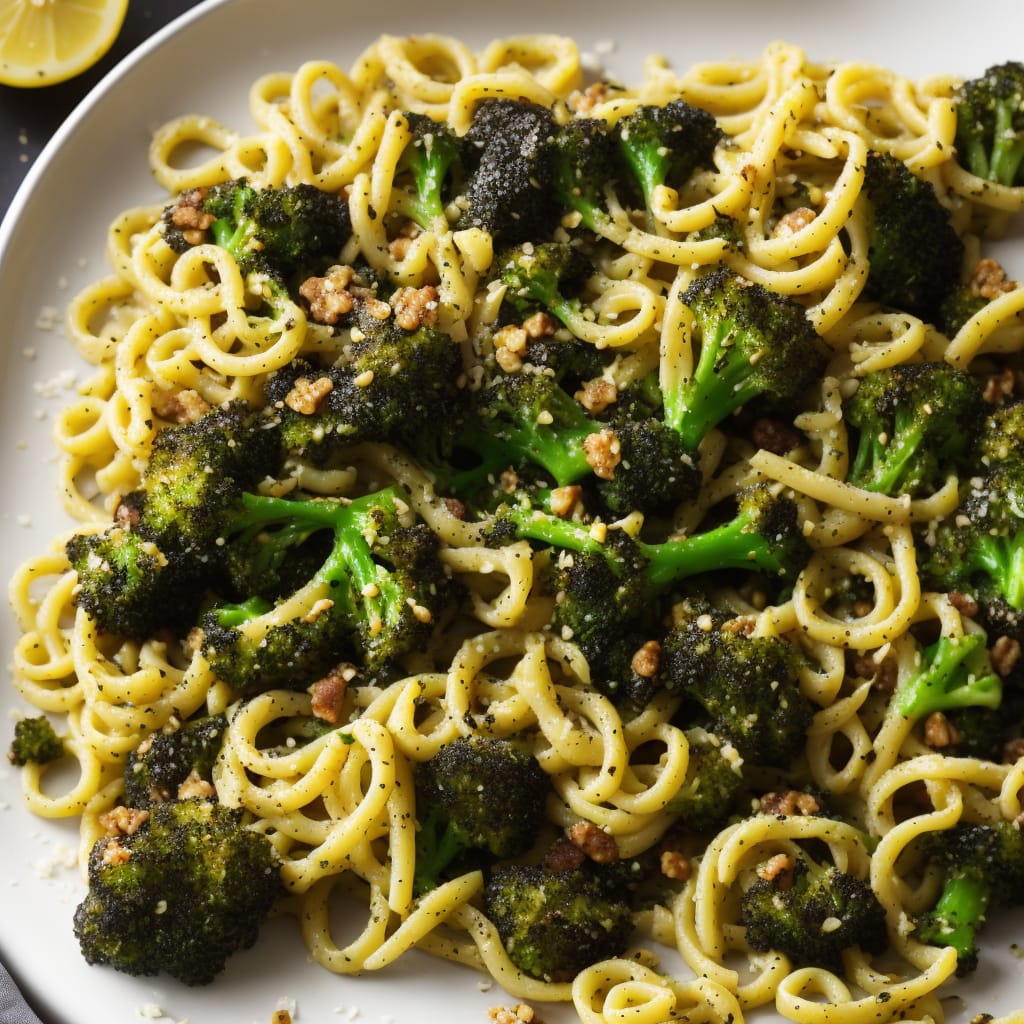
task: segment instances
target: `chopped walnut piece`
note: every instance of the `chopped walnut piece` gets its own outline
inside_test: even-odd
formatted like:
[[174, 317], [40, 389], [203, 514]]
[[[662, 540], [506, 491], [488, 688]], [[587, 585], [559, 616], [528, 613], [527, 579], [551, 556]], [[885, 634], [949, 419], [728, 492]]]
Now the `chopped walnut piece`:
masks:
[[972, 293], [981, 297], [992, 300], [1017, 288], [1017, 283], [1009, 279], [1001, 265], [995, 260], [991, 258], [982, 258], [975, 267], [969, 283], [969, 287]]
[[591, 434], [584, 439], [583, 446], [587, 463], [599, 479], [610, 480], [614, 478], [614, 473], [621, 460], [621, 450], [618, 438], [612, 430], [604, 429]]
[[599, 414], [618, 401], [618, 388], [614, 382], [603, 378], [595, 378], [584, 383], [581, 389], [575, 393], [574, 397], [587, 411], [593, 414]]
[[660, 855], [660, 868], [662, 875], [670, 879], [681, 881], [686, 881], [691, 877], [693, 869], [691, 860], [678, 850], [663, 850]]
[[215, 220], [213, 214], [200, 209], [208, 194], [208, 188], [200, 187], [188, 190], [180, 195], [170, 214], [170, 222], [182, 232], [182, 237], [191, 245], [202, 244], [207, 238], [206, 233]]
[[1017, 639], [1004, 635], [997, 638], [990, 650], [990, 655], [994, 669], [1000, 677], [1004, 678], [1008, 677], [1020, 660], [1022, 652], [1021, 644]]
[[117, 866], [126, 863], [131, 857], [131, 850], [121, 845], [117, 837], [111, 837], [105, 841], [101, 858], [101, 862], [105, 865]]
[[585, 115], [590, 113], [608, 97], [609, 89], [608, 83], [601, 81], [595, 81], [582, 91], [573, 92], [569, 98], [569, 103], [573, 110], [579, 114]]
[[747, 636], [752, 636], [756, 628], [757, 620], [755, 616], [751, 615], [737, 615], [730, 619], [723, 622], [720, 628], [720, 632], [727, 632]]
[[552, 489], [549, 500], [550, 513], [560, 518], [567, 518], [572, 515], [582, 500], [583, 492], [582, 487], [578, 485], [567, 485]]
[[812, 223], [816, 216], [816, 212], [808, 207], [801, 207], [785, 213], [777, 223], [773, 231], [773, 237], [779, 238], [791, 236]]
[[977, 616], [979, 608], [977, 601], [971, 596], [958, 591], [951, 591], [948, 595], [949, 603], [955, 608], [964, 616], [972, 619]]
[[123, 501], [119, 501], [114, 512], [114, 524], [122, 529], [130, 530], [137, 526], [140, 520], [140, 513], [137, 506]]
[[195, 389], [183, 389], [176, 391], [164, 392], [156, 391], [152, 403], [154, 412], [162, 418], [180, 424], [194, 422], [210, 411], [210, 404]]
[[928, 715], [925, 721], [923, 729], [925, 743], [934, 749], [940, 750], [956, 744], [962, 740], [962, 735], [941, 711], [935, 711]]
[[775, 417], [762, 416], [755, 421], [751, 429], [751, 440], [756, 447], [777, 455], [783, 455], [795, 448], [799, 447], [803, 440], [801, 433], [794, 427], [782, 420]]
[[657, 640], [649, 640], [632, 654], [631, 665], [632, 670], [639, 676], [646, 679], [653, 678], [657, 673], [660, 665], [661, 645]]
[[208, 781], [202, 778], [194, 769], [179, 786], [177, 793], [177, 800], [184, 800], [196, 798], [203, 799], [211, 799], [216, 797], [215, 787]]
[[984, 401], [991, 405], [1002, 405], [1006, 399], [1012, 397], [1015, 391], [1017, 379], [1014, 369], [1006, 368], [999, 373], [988, 376], [985, 383], [983, 394]]
[[596, 863], [604, 864], [613, 863], [619, 859], [619, 851], [615, 838], [595, 824], [587, 821], [580, 821], [571, 826], [569, 830], [569, 840], [585, 853], [587, 857]]
[[528, 336], [526, 331], [522, 326], [509, 325], [502, 328], [495, 333], [493, 340], [496, 349], [505, 349], [519, 356], [525, 355], [528, 347]]
[[410, 287], [401, 288], [391, 297], [391, 304], [395, 317], [395, 321], [403, 330], [414, 331], [423, 326], [435, 326], [438, 319], [438, 292], [436, 287], [429, 285], [418, 288]]
[[298, 378], [284, 400], [285, 405], [292, 410], [302, 415], [312, 415], [316, 414], [323, 400], [333, 389], [333, 383], [327, 375], [314, 379], [303, 377]]
[[147, 810], [127, 807], [119, 805], [100, 815], [98, 821], [109, 836], [126, 835], [134, 834], [143, 823], [148, 820], [151, 813]]
[[461, 520], [466, 519], [467, 509], [463, 502], [454, 498], [443, 498], [442, 501], [446, 512], [454, 518]]
[[767, 881], [775, 881], [777, 889], [784, 890], [790, 888], [792, 884], [792, 880], [795, 863], [789, 855], [782, 853], [775, 855], [758, 867], [758, 875]]
[[355, 295], [348, 289], [354, 277], [354, 269], [349, 266], [338, 266], [330, 269], [324, 277], [310, 277], [299, 286], [299, 295], [309, 303], [310, 315], [315, 322], [326, 325], [334, 325], [344, 316], [351, 312], [355, 304]]
[[575, 869], [580, 867], [586, 859], [586, 854], [581, 849], [566, 838], [559, 838], [547, 849], [542, 862], [542, 866], [545, 870], [556, 873]]
[[542, 1024], [533, 1007], [525, 1003], [520, 1003], [511, 1008], [496, 1006], [489, 1008], [488, 1013], [490, 1020], [497, 1024]]
[[1004, 746], [1002, 759], [1004, 764], [1014, 764], [1019, 760], [1024, 757], [1024, 737], [1015, 737], [1007, 742]]
[[310, 687], [311, 699], [311, 708], [314, 716], [329, 724], [334, 725], [340, 721], [343, 705], [348, 685], [357, 674], [356, 666], [348, 663], [342, 663]]
[[811, 816], [817, 814], [822, 808], [817, 798], [808, 793], [791, 789], [770, 792], [763, 794], [760, 800], [760, 805], [762, 812], [773, 815], [792, 816]]
[[522, 326], [530, 339], [538, 339], [553, 336], [557, 329], [557, 322], [549, 313], [542, 311], [538, 311], [524, 320]]

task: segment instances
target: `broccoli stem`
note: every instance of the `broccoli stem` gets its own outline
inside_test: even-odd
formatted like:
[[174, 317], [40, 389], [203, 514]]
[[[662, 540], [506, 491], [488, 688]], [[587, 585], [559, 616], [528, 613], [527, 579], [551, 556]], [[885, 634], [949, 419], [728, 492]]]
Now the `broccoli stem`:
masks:
[[919, 939], [928, 944], [954, 948], [961, 962], [969, 962], [976, 953], [976, 934], [984, 920], [991, 895], [990, 885], [983, 879], [972, 875], [952, 875], [948, 877], [938, 900], [925, 921], [920, 924], [918, 930]]
[[1002, 690], [1000, 679], [991, 669], [985, 651], [986, 635], [980, 631], [957, 637], [943, 636], [923, 651], [921, 669], [900, 683], [894, 697], [894, 706], [905, 717], [918, 718], [936, 711], [978, 706], [996, 708], [1001, 704]]
[[1019, 112], [1015, 106], [1007, 101], [997, 104], [995, 111], [995, 130], [991, 159], [987, 174], [980, 175], [1012, 187], [1016, 179], [1019, 168], [1024, 158], [1024, 142], [1013, 122], [1014, 115]]
[[893, 438], [885, 441], [867, 432], [862, 433], [848, 477], [863, 488], [873, 492], [888, 494], [895, 493], [897, 486], [904, 478], [908, 467], [918, 457], [924, 431], [924, 421], [916, 409], [898, 408], [894, 414]]

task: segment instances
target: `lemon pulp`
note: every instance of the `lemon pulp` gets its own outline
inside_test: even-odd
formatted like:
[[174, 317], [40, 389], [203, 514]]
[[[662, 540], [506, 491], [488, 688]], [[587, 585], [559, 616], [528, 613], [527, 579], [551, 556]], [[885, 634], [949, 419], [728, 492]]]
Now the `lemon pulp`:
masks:
[[20, 87], [37, 87], [61, 82], [89, 68], [103, 56], [114, 42], [125, 18], [128, 0], [0, 0], [0, 83]]

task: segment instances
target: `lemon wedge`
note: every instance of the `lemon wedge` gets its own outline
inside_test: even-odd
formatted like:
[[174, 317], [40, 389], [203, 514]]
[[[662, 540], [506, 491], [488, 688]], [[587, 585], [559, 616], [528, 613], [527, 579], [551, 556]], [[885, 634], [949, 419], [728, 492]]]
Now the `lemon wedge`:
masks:
[[128, 0], [0, 0], [0, 83], [20, 87], [34, 87], [54, 84], [68, 79], [92, 66], [106, 53], [116, 38], [126, 15]]

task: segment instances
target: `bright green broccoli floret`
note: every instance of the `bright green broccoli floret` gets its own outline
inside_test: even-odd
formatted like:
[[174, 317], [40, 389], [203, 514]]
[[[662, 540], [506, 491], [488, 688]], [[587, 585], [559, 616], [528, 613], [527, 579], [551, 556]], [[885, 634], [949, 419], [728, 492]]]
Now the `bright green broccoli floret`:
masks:
[[242, 491], [279, 468], [279, 441], [267, 421], [240, 402], [212, 411], [193, 422], [159, 430], [139, 487], [122, 498], [113, 525], [101, 533], [75, 534], [65, 546], [71, 566], [78, 574], [77, 602], [108, 632], [139, 639], [152, 635], [158, 628], [190, 626], [203, 591], [219, 572], [221, 552], [216, 542], [229, 519], [239, 511]]
[[74, 927], [85, 959], [92, 964], [104, 964], [131, 975], [154, 975], [163, 970], [187, 985], [206, 985], [222, 970], [230, 954], [254, 945], [261, 925], [281, 889], [277, 855], [268, 838], [242, 825], [241, 812], [210, 801], [189, 800], [158, 803], [150, 807], [148, 817], [134, 833], [99, 839], [89, 858], [89, 892], [74, 914]]
[[956, 145], [958, 161], [974, 175], [1011, 187], [1024, 184], [1024, 65], [1016, 60], [989, 67], [982, 76], [965, 81], [955, 92], [957, 107]]
[[893, 706], [904, 716], [917, 719], [936, 711], [974, 707], [997, 708], [1002, 700], [1001, 680], [993, 671], [986, 647], [985, 632], [976, 631], [957, 637], [944, 636], [921, 650], [919, 663], [913, 672], [900, 680], [893, 698]]
[[175, 223], [175, 212], [183, 200], [214, 219], [208, 229], [211, 240], [234, 257], [242, 274], [263, 273], [285, 281], [297, 273], [312, 272], [336, 260], [352, 231], [347, 203], [340, 195], [323, 191], [307, 183], [281, 188], [259, 188], [240, 178], [186, 194], [177, 205], [168, 207], [164, 214], [165, 238], [173, 249], [182, 252], [194, 244]]
[[479, 103], [465, 137], [464, 160], [466, 171], [462, 200], [466, 208], [457, 225], [461, 228], [477, 227], [489, 232], [497, 246], [548, 238], [560, 215], [552, 193], [552, 151], [557, 125], [551, 113], [546, 107], [526, 101], [511, 99], [488, 99]]
[[554, 139], [554, 185], [560, 202], [565, 209], [579, 214], [581, 224], [599, 235], [609, 225], [609, 216], [606, 207], [605, 190], [616, 182], [619, 170], [616, 140], [604, 122], [598, 119], [574, 118], [559, 130]]
[[790, 869], [757, 878], [741, 896], [741, 918], [746, 930], [746, 939], [751, 948], [760, 952], [778, 951], [784, 954], [797, 966], [816, 966], [841, 973], [843, 951], [856, 947], [867, 953], [882, 953], [888, 946], [885, 911], [867, 882], [830, 864], [823, 866], [801, 856]]
[[982, 389], [975, 377], [944, 362], [930, 362], [895, 366], [866, 374], [843, 406], [844, 419], [858, 431], [858, 442], [847, 480], [868, 490], [892, 495], [905, 493], [914, 496], [930, 493], [945, 484], [948, 476], [958, 472], [964, 465], [981, 419], [983, 406]]
[[[322, 465], [341, 455], [354, 443], [369, 441], [414, 446], [422, 443], [422, 434], [439, 429], [458, 416], [461, 401], [458, 380], [463, 367], [459, 346], [444, 332], [425, 325], [413, 331], [404, 331], [391, 320], [372, 322], [360, 341], [352, 343], [347, 361], [324, 369], [299, 358], [270, 377], [266, 389], [266, 400], [280, 422], [281, 442], [285, 450]], [[310, 408], [289, 398], [297, 384], [323, 383], [327, 392]]]
[[994, 599], [1003, 600], [1018, 612], [1024, 609], [1024, 459], [1012, 459], [995, 464], [985, 476], [971, 478], [965, 485], [966, 491], [956, 512], [936, 525], [934, 543], [922, 565], [925, 573], [938, 588], [974, 593], [987, 604]]
[[786, 766], [804, 745], [814, 706], [801, 693], [798, 675], [799, 656], [787, 642], [777, 637], [748, 637], [742, 633], [721, 628], [722, 616], [701, 616], [672, 628], [661, 645], [660, 672], [662, 686], [670, 693], [684, 699], [677, 716], [684, 723], [700, 722], [719, 739], [730, 741], [745, 761], [774, 766]]
[[495, 926], [510, 958], [525, 973], [533, 977], [553, 981], [568, 981], [590, 965], [623, 953], [634, 928], [630, 907], [603, 878], [600, 871], [584, 867], [557, 872], [526, 865], [502, 865], [494, 869], [484, 891], [484, 911]]
[[659, 185], [680, 188], [697, 168], [710, 165], [722, 133], [713, 115], [681, 100], [674, 100], [662, 106], [644, 105], [620, 120], [616, 125], [620, 154], [640, 191], [647, 214], [649, 228], [653, 228], [654, 222], [651, 210], [654, 189]]
[[50, 721], [44, 715], [22, 718], [15, 723], [13, 740], [8, 752], [8, 761], [17, 766], [23, 766], [30, 763], [37, 764], [44, 764], [61, 758], [64, 753], [64, 745]]
[[275, 687], [301, 688], [308, 685], [344, 658], [353, 658], [370, 671], [383, 671], [426, 640], [434, 620], [447, 597], [446, 577], [439, 560], [437, 537], [422, 523], [414, 522], [400, 491], [392, 487], [354, 499], [283, 499], [247, 494], [243, 497], [244, 513], [229, 526], [228, 543], [239, 542], [272, 567], [290, 558], [292, 551], [315, 533], [325, 531], [332, 541], [326, 559], [302, 588], [275, 604], [260, 595], [212, 608], [201, 617], [203, 652], [217, 675], [242, 692], [259, 692]]
[[699, 727], [685, 730], [690, 753], [684, 783], [666, 806], [666, 810], [675, 815], [680, 826], [688, 832], [708, 832], [720, 828], [738, 808], [744, 785], [740, 759], [731, 744]]
[[504, 304], [522, 321], [539, 310], [546, 310], [569, 327], [580, 314], [582, 304], [576, 295], [593, 269], [591, 262], [578, 246], [561, 242], [546, 242], [517, 247], [500, 253], [494, 260], [492, 277], [505, 286]]
[[560, 518], [527, 508], [505, 508], [499, 513], [489, 531], [493, 543], [501, 543], [511, 538], [525, 538], [554, 548], [547, 586], [557, 597], [553, 622], [586, 652], [603, 649], [610, 639], [649, 610], [660, 595], [682, 580], [699, 574], [729, 569], [766, 573], [780, 579], [793, 579], [806, 563], [810, 551], [798, 525], [794, 503], [759, 484], [739, 493], [737, 513], [730, 521], [681, 539], [653, 543], [634, 538], [621, 529], [610, 528], [601, 540], [590, 525]]
[[470, 860], [514, 857], [526, 852], [535, 840], [545, 819], [545, 798], [551, 790], [549, 779], [534, 756], [506, 739], [476, 736], [445, 743], [432, 757], [418, 766], [416, 774], [416, 793], [419, 830], [417, 834], [415, 890], [421, 894], [437, 886], [451, 866]]
[[869, 209], [868, 236], [868, 276], [862, 297], [895, 309], [905, 311], [931, 323], [938, 322], [942, 300], [959, 285], [964, 251], [963, 243], [950, 221], [949, 213], [939, 200], [932, 185], [912, 173], [901, 160], [892, 155], [872, 152], [868, 155], [863, 190]]
[[802, 307], [795, 301], [756, 284], [750, 284], [723, 266], [697, 279], [682, 293], [682, 300], [692, 311], [701, 349], [692, 377], [664, 391], [665, 421], [678, 431], [690, 449], [695, 451], [705, 435], [732, 413], [757, 398], [775, 408], [790, 406], [819, 375], [824, 359], [821, 342]]
[[211, 783], [213, 765], [220, 751], [227, 720], [223, 713], [203, 717], [186, 722], [173, 732], [162, 732], [155, 735], [140, 750], [134, 750], [128, 755], [124, 774], [125, 784], [124, 801], [130, 808], [148, 808], [154, 803], [175, 799], [181, 785], [192, 777]]
[[399, 172], [411, 174], [413, 188], [404, 192], [403, 201], [405, 210], [414, 222], [425, 230], [433, 230], [440, 224], [443, 230], [447, 228], [446, 208], [458, 193], [461, 182], [463, 145], [462, 140], [445, 124], [420, 113], [404, 112], [412, 137], [399, 161]]
[[944, 873], [944, 883], [938, 899], [930, 910], [918, 916], [914, 936], [925, 944], [955, 948], [958, 958], [957, 973], [962, 976], [973, 971], [978, 963], [977, 935], [983, 925], [989, 906], [1020, 905], [1024, 891], [1024, 834], [1017, 824], [1002, 821], [989, 824], [959, 823], [951, 829], [929, 835], [924, 841], [929, 860]]

